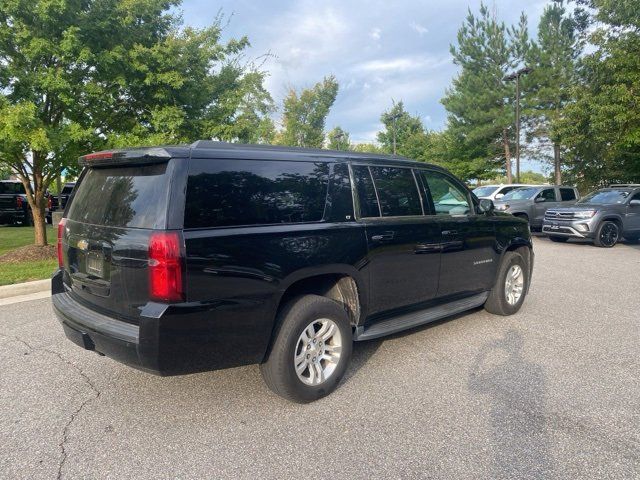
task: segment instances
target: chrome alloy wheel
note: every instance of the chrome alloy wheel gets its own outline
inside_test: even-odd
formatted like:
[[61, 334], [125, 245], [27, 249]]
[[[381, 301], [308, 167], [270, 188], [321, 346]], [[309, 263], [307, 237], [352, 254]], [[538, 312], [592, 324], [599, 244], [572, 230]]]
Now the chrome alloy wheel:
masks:
[[340, 360], [342, 345], [342, 337], [339, 329], [335, 322], [329, 319], [323, 318], [314, 321], [307, 326], [299, 337], [294, 353], [294, 365], [297, 376], [303, 383], [313, 386], [320, 385], [330, 377], [336, 369]]
[[521, 266], [516, 264], [511, 266], [506, 274], [505, 285], [505, 296], [507, 301], [511, 306], [516, 305], [522, 296], [524, 285], [524, 274]]

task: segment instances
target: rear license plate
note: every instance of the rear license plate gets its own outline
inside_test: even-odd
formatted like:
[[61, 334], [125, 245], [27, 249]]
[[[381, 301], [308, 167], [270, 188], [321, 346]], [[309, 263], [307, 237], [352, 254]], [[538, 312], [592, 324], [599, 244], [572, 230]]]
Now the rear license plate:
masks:
[[92, 253], [88, 253], [86, 260], [86, 264], [87, 274], [102, 278], [103, 274], [103, 259], [100, 255]]

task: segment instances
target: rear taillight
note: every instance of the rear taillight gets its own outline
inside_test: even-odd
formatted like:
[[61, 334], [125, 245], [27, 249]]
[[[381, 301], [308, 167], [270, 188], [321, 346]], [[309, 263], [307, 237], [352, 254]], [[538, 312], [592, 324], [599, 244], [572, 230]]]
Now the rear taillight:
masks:
[[58, 264], [61, 269], [64, 265], [63, 256], [62, 240], [66, 223], [66, 218], [62, 218], [58, 225], [57, 236], [57, 250]]
[[18, 196], [16, 198], [16, 205], [18, 209], [22, 209], [23, 207], [23, 201], [22, 197]]
[[173, 302], [184, 300], [184, 292], [182, 275], [181, 238], [179, 232], [159, 232], [151, 235], [149, 243], [149, 280], [150, 296], [153, 300]]

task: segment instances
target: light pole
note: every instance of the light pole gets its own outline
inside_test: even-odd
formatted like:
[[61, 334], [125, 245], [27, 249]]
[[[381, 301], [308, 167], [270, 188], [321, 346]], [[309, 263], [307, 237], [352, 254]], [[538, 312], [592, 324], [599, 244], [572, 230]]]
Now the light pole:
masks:
[[521, 122], [520, 113], [520, 77], [531, 72], [532, 68], [528, 67], [524, 67], [504, 77], [504, 81], [516, 81], [516, 95], [515, 116], [516, 138], [516, 183], [520, 183], [520, 126]]

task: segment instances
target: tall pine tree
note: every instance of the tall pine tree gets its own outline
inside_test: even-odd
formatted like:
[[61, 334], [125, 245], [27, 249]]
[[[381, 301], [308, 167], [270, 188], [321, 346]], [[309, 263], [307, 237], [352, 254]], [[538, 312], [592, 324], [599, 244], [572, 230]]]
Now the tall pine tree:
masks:
[[512, 182], [511, 165], [511, 145], [513, 138], [514, 113], [513, 108], [514, 89], [513, 84], [505, 80], [505, 76], [522, 63], [523, 56], [528, 44], [526, 16], [522, 15], [518, 26], [509, 28], [504, 23], [497, 20], [495, 12], [482, 3], [478, 17], [469, 11], [467, 18], [458, 32], [457, 45], [452, 45], [450, 50], [455, 64], [460, 67], [460, 72], [442, 100], [443, 104], [448, 112], [448, 128], [453, 138], [466, 144], [464, 149], [474, 155], [467, 159], [475, 165], [474, 170], [489, 171], [504, 168], [509, 182]]
[[575, 79], [576, 62], [581, 49], [576, 23], [573, 17], [567, 14], [563, 0], [556, 0], [545, 7], [539, 23], [537, 41], [528, 52], [528, 64], [532, 67], [532, 71], [523, 83], [528, 94], [524, 103], [529, 106], [528, 116], [532, 134], [543, 147], [551, 144], [553, 151], [554, 178], [557, 185], [561, 183], [561, 157], [564, 145], [559, 126], [564, 115], [565, 107], [571, 99], [571, 88]]

